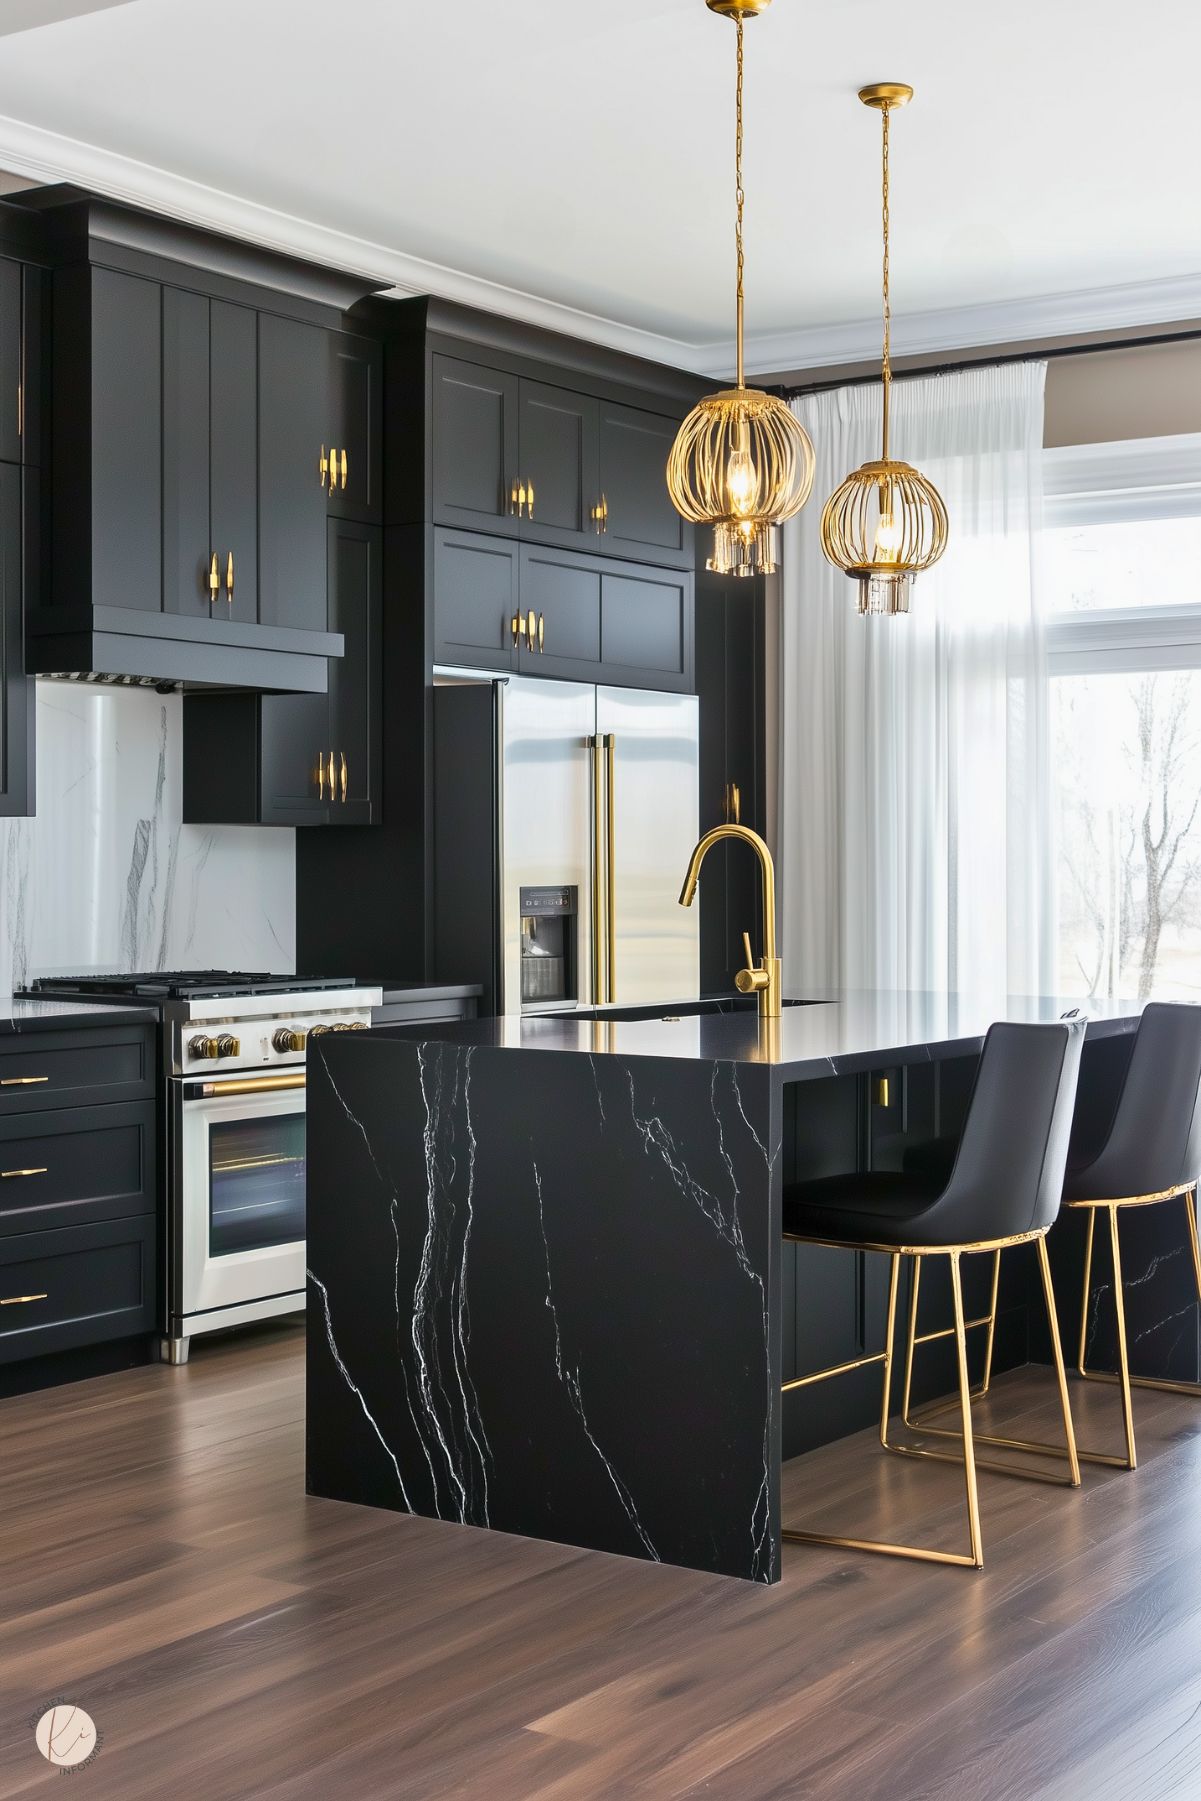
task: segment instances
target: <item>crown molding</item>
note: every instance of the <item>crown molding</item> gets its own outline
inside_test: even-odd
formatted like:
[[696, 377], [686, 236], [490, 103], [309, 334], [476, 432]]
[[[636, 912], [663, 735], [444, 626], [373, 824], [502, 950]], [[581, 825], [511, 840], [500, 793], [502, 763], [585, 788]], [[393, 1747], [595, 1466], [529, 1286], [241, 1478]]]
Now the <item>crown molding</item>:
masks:
[[[1127, 330], [1201, 320], [1201, 277], [1200, 273], [1103, 287], [892, 316], [892, 350], [894, 357], [921, 356], [1087, 334]], [[746, 349], [748, 371], [757, 375], [877, 361], [880, 353], [880, 320], [877, 315], [868, 319], [750, 337]], [[729, 368], [729, 352], [723, 347], [708, 350], [697, 347], [694, 366], [700, 374], [722, 374]]]
[[[729, 376], [734, 364], [733, 340], [697, 343], [645, 330], [436, 263], [241, 198], [151, 165], [13, 118], [0, 116], [0, 168], [36, 182], [73, 182], [114, 198], [308, 261], [361, 271], [388, 283], [392, 293], [434, 295], [705, 376]], [[893, 316], [893, 355], [928, 355], [1056, 337], [1147, 327], [1201, 319], [1201, 274]], [[758, 375], [871, 362], [879, 353], [879, 319], [873, 318], [750, 337], [747, 342], [747, 371]]]

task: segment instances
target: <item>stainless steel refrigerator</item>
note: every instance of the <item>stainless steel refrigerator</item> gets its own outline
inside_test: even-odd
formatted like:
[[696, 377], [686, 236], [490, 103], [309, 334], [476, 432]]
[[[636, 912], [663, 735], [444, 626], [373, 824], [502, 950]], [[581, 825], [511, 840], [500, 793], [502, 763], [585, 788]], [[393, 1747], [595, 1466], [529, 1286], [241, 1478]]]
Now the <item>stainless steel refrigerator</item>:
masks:
[[517, 677], [499, 679], [444, 676], [434, 688], [434, 772], [435, 966], [440, 978], [483, 981], [485, 1009], [499, 1013], [563, 1010], [600, 1003], [640, 1004], [686, 999], [699, 993], [698, 911], [678, 906], [679, 889], [698, 833], [698, 703], [696, 697]]

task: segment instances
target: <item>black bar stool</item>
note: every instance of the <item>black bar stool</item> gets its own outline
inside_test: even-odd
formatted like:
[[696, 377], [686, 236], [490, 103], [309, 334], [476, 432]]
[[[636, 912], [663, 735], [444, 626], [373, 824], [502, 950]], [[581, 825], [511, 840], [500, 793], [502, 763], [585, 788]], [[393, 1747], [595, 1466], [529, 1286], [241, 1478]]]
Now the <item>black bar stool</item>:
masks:
[[[995, 1023], [987, 1034], [960, 1143], [948, 1177], [910, 1172], [867, 1172], [789, 1186], [784, 1195], [784, 1237], [793, 1241], [886, 1253], [891, 1259], [885, 1350], [785, 1382], [785, 1393], [877, 1361], [884, 1366], [879, 1440], [886, 1450], [964, 1464], [970, 1548], [967, 1554], [784, 1528], [785, 1540], [829, 1545], [973, 1567], [983, 1564], [960, 1261], [963, 1256], [1036, 1241], [1057, 1370], [1070, 1475], [1062, 1479], [1078, 1487], [1079, 1473], [1045, 1240], [1059, 1209], [1084, 1029], [1082, 1020], [1044, 1025]], [[962, 1455], [893, 1443], [888, 1438], [893, 1352], [901, 1258], [948, 1257], [950, 1267], [962, 1429]], [[1011, 1463], [980, 1465], [1020, 1474]]]
[[[1195, 1210], [1201, 1170], [1201, 1006], [1184, 1003], [1149, 1003], [1144, 1009], [1114, 1115], [1104, 1145], [1088, 1162], [1068, 1167], [1062, 1204], [1088, 1213], [1078, 1354], [1078, 1372], [1086, 1379], [1116, 1383], [1121, 1391], [1126, 1457], [1081, 1451], [1086, 1460], [1134, 1470], [1137, 1462], [1130, 1389], [1134, 1386], [1200, 1395], [1201, 1384], [1130, 1375], [1118, 1225], [1120, 1210], [1182, 1199], [1197, 1291], [1201, 1301], [1201, 1259]], [[1086, 1368], [1086, 1343], [1096, 1219], [1099, 1211], [1108, 1212], [1119, 1364], [1116, 1373]]]

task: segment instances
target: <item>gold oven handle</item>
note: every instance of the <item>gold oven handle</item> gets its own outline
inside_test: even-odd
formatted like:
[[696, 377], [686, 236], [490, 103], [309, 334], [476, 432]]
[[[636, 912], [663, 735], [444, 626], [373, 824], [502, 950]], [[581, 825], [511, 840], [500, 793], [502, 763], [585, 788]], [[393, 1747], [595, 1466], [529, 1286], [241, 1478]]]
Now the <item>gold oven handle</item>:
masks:
[[599, 1005], [603, 998], [603, 956], [601, 938], [602, 911], [603, 807], [603, 789], [600, 753], [601, 741], [600, 736], [590, 736], [588, 742], [592, 765], [593, 801], [593, 853], [591, 911], [591, 925], [593, 960], [593, 1003]]
[[606, 734], [604, 740], [606, 759], [606, 841], [607, 913], [607, 999], [611, 1004], [616, 998], [616, 976], [617, 946], [615, 862], [615, 818], [616, 804], [615, 781], [615, 734]]
[[263, 1076], [233, 1077], [202, 1083], [201, 1098], [237, 1095], [270, 1094], [279, 1091], [286, 1091], [306, 1087], [306, 1073], [304, 1068], [271, 1077]]

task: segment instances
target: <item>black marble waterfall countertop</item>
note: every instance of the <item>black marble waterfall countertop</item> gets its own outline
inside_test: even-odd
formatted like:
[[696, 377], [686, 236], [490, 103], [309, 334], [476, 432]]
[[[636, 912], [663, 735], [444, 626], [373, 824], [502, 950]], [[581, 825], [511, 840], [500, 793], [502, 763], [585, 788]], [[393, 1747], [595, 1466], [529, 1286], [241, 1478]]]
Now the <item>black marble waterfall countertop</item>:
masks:
[[990, 1024], [1000, 1019], [1025, 1022], [1054, 1021], [1076, 1006], [1087, 1014], [1089, 1038], [1133, 1032], [1142, 1008], [1138, 1001], [1086, 1003], [1060, 998], [848, 990], [811, 993], [804, 1001], [787, 1001], [779, 1022], [760, 1023], [754, 1001], [690, 1001], [649, 1008], [605, 1008], [567, 1015], [511, 1016], [386, 1029], [435, 1041], [496, 1048], [774, 1066], [783, 1080], [801, 1080], [868, 1069], [886, 1060], [910, 1063], [978, 1052]]
[[156, 1008], [134, 1004], [120, 1004], [103, 1001], [95, 1003], [34, 997], [0, 996], [0, 1035], [20, 1035], [40, 1030], [81, 1028], [119, 1024], [155, 1023], [160, 1017]]

